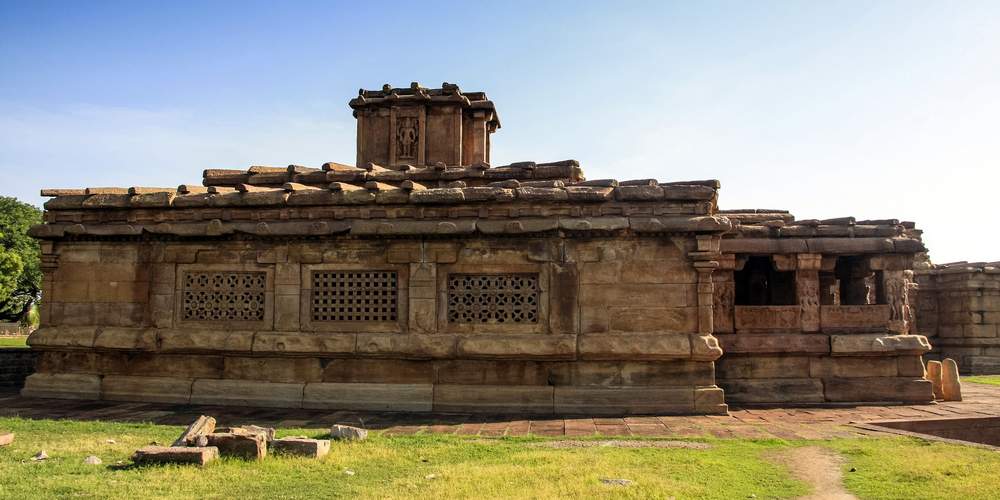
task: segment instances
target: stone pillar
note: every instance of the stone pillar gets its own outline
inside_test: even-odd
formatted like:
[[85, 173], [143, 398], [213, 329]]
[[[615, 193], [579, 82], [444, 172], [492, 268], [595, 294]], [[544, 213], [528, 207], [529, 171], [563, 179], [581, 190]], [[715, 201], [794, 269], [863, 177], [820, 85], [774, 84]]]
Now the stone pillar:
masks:
[[721, 237], [714, 235], [696, 235], [697, 245], [697, 251], [687, 254], [693, 261], [694, 267], [698, 274], [697, 292], [698, 296], [698, 334], [709, 335], [714, 332], [714, 304], [715, 300], [713, 278], [713, 272], [719, 268], [720, 248]]
[[798, 254], [797, 259], [796, 281], [797, 301], [801, 309], [801, 323], [803, 332], [818, 332], [820, 328], [820, 286], [819, 273], [823, 257], [819, 254]]
[[734, 329], [735, 288], [734, 275], [736, 264], [735, 254], [721, 255], [719, 262], [720, 266], [713, 275], [714, 294], [713, 315], [713, 328], [716, 333], [732, 333]]

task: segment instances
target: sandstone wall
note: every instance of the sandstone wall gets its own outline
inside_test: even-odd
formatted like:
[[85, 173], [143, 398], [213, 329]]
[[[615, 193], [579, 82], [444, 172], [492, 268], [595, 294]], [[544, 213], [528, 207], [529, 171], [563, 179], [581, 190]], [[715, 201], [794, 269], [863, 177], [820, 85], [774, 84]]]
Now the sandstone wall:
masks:
[[[24, 393], [32, 396], [374, 410], [572, 413], [724, 413], [723, 391], [715, 385], [714, 362], [722, 353], [711, 334], [712, 308], [711, 269], [699, 268], [695, 256], [718, 249], [718, 237], [675, 236], [651, 238], [472, 238], [461, 240], [361, 239], [315, 240], [265, 239], [192, 242], [168, 241], [61, 241], [48, 248], [41, 327], [29, 340], [32, 346], [43, 351], [37, 374], [29, 378]], [[337, 276], [376, 270], [380, 279], [391, 279], [398, 298], [391, 309], [380, 308], [371, 321], [340, 321], [331, 308], [316, 312], [317, 272]], [[534, 321], [507, 315], [505, 321], [455, 321], [456, 315], [485, 314], [483, 309], [460, 304], [482, 298], [454, 291], [456, 276], [523, 276], [536, 290], [527, 298], [533, 305], [515, 314], [530, 314]], [[241, 310], [227, 309], [227, 320], [206, 320], [205, 299], [192, 299], [194, 279], [246, 279], [255, 280], [239, 290]]]
[[1000, 374], [1000, 266], [996, 263], [956, 263], [938, 266], [919, 272], [917, 278], [920, 286], [917, 319], [919, 331], [930, 339], [934, 347], [929, 356], [935, 359], [954, 358], [964, 374]]

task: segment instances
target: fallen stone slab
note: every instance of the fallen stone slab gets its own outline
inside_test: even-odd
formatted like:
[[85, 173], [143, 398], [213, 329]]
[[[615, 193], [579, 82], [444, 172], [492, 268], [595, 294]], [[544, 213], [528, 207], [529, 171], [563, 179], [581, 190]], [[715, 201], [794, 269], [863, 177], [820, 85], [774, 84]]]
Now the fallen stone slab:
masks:
[[248, 460], [261, 460], [266, 456], [267, 448], [265, 438], [259, 434], [245, 435], [230, 433], [215, 433], [205, 436], [209, 447], [217, 447], [221, 456], [229, 456], [241, 458]]
[[174, 441], [173, 446], [177, 447], [194, 445], [205, 446], [198, 438], [215, 432], [216, 421], [213, 417], [202, 415], [189, 425], [177, 440]]
[[267, 442], [271, 442], [275, 440], [275, 428], [264, 427], [253, 425], [247, 425], [249, 426], [229, 427], [221, 427], [216, 429], [214, 433], [230, 433], [240, 435], [259, 435]]
[[215, 447], [191, 447], [175, 446], [167, 447], [150, 445], [136, 451], [131, 458], [135, 464], [192, 464], [203, 466], [219, 457], [219, 450]]
[[365, 440], [368, 434], [367, 430], [356, 427], [336, 424], [331, 427], [330, 437], [333, 439], [342, 440]]
[[331, 444], [329, 440], [322, 440], [294, 437], [288, 437], [277, 439], [271, 442], [271, 448], [273, 452], [278, 453], [313, 458], [321, 458], [329, 453]]
[[962, 401], [962, 393], [958, 365], [952, 358], [945, 358], [942, 363], [942, 398], [946, 401]]
[[15, 437], [14, 433], [0, 433], [0, 446], [5, 446], [10, 444], [14, 441], [14, 437]]

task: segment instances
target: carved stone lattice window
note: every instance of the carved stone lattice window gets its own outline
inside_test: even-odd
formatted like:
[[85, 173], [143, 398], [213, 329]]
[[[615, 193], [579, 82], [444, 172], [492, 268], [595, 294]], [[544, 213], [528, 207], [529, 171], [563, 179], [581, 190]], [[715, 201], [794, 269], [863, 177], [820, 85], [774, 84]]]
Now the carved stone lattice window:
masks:
[[312, 286], [311, 309], [313, 321], [347, 321], [351, 322], [372, 321], [397, 321], [397, 299], [398, 277], [396, 272], [390, 271], [314, 271], [312, 275]]
[[506, 323], [513, 324], [538, 322], [539, 285], [539, 274], [527, 273], [518, 274], [452, 274], [448, 276], [448, 321], [455, 323]]
[[183, 299], [182, 319], [188, 321], [261, 321], [265, 319], [266, 283], [266, 272], [233, 272], [205, 271], [203, 272], [188, 272], [184, 274], [182, 295]]

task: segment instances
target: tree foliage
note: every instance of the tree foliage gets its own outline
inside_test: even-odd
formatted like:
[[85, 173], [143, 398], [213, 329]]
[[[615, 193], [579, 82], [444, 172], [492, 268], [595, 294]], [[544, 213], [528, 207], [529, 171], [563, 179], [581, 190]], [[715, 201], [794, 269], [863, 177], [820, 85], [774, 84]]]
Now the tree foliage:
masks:
[[41, 287], [40, 250], [37, 242], [27, 234], [29, 227], [42, 222], [42, 212], [38, 208], [10, 197], [0, 197], [0, 321], [15, 321], [22, 318], [40, 298]]

